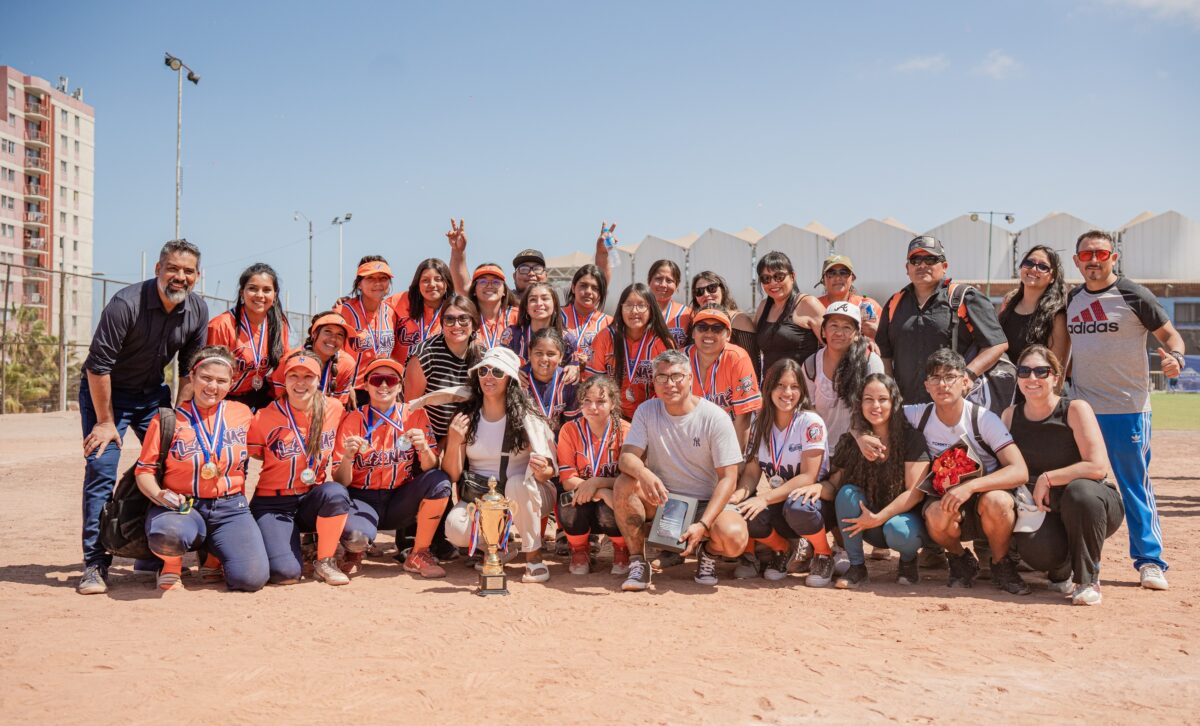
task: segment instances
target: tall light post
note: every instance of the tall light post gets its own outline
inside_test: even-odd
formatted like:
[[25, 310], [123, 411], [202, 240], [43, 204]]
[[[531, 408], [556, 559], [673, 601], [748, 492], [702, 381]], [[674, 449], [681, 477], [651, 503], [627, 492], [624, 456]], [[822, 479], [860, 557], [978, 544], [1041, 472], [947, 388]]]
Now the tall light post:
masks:
[[987, 212], [971, 212], [970, 217], [971, 221], [979, 221], [981, 215], [985, 214], [988, 215], [988, 244], [987, 267], [987, 278], [986, 282], [985, 295], [990, 299], [991, 295], [992, 257], [992, 248], [993, 220], [995, 215], [1004, 215], [1005, 222], [1012, 224], [1015, 220], [1014, 214], [1007, 212], [985, 211]]
[[308, 230], [308, 315], [310, 321], [312, 319], [313, 309], [313, 225], [311, 219], [299, 211], [295, 211], [293, 217], [294, 221], [298, 221], [302, 218], [307, 222]]
[[175, 228], [174, 239], [180, 239], [181, 174], [181, 146], [182, 124], [182, 108], [183, 70], [187, 69], [187, 79], [195, 85], [199, 83], [200, 77], [180, 59], [168, 53], [165, 54], [164, 62], [166, 66], [177, 73], [178, 80], [177, 103], [177, 138], [176, 171], [175, 216]]
[[343, 258], [343, 225], [351, 221], [352, 217], [352, 213], [348, 212], [340, 217], [334, 217], [332, 224], [337, 225], [339, 234], [338, 253], [339, 259], [337, 291], [340, 295], [344, 281]]

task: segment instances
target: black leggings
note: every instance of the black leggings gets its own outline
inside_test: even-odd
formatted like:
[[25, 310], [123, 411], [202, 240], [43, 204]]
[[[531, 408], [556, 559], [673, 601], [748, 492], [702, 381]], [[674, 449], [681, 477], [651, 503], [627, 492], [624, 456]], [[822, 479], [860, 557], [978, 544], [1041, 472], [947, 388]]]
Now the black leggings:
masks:
[[558, 499], [556, 503], [556, 516], [559, 527], [568, 535], [604, 534], [610, 537], [620, 537], [621, 533], [617, 525], [615, 513], [608, 505], [600, 501], [594, 501], [579, 505], [562, 506], [562, 497], [564, 490], [559, 483], [556, 488]]
[[1050, 488], [1050, 511], [1037, 531], [1029, 533], [1015, 533], [1014, 540], [1021, 558], [1035, 570], [1046, 572], [1051, 580], [1062, 581], [1072, 572], [1074, 582], [1087, 586], [1097, 580], [1104, 540], [1118, 530], [1124, 518], [1124, 508], [1117, 489], [1103, 482], [1087, 479], [1077, 479], [1064, 486]]

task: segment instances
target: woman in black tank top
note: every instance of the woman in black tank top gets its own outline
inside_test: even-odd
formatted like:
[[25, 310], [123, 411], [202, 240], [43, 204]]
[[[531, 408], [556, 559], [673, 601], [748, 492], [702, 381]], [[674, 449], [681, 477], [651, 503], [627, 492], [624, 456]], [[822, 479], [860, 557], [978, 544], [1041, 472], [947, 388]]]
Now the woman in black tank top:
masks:
[[[819, 344], [816, 332], [825, 308], [815, 296], [802, 294], [797, 290], [794, 270], [789, 258], [782, 252], [772, 251], [760, 258], [757, 265], [757, 273], [766, 297], [756, 318], [756, 342], [762, 357], [762, 370], [767, 370], [780, 359], [788, 357], [800, 363], [817, 351]], [[778, 308], [778, 314], [772, 315]]]
[[1061, 396], [1062, 366], [1057, 356], [1043, 345], [1028, 346], [1017, 362], [1018, 384], [1026, 400], [1006, 410], [1003, 418], [1027, 464], [1034, 503], [1047, 515], [1036, 531], [1015, 533], [1014, 539], [1022, 559], [1034, 569], [1047, 572], [1051, 588], [1068, 595], [1076, 605], [1098, 605], [1101, 600], [1098, 572], [1104, 539], [1116, 532], [1125, 516], [1119, 493], [1107, 479], [1110, 467], [1099, 425], [1091, 407], [1085, 402]]
[[1066, 360], [1069, 349], [1065, 310], [1066, 296], [1063, 268], [1058, 253], [1044, 245], [1036, 245], [1026, 253], [1020, 264], [1020, 283], [1002, 302], [999, 321], [1009, 344], [1007, 355], [1015, 362], [1028, 345], [1044, 345], [1054, 352], [1060, 360]]

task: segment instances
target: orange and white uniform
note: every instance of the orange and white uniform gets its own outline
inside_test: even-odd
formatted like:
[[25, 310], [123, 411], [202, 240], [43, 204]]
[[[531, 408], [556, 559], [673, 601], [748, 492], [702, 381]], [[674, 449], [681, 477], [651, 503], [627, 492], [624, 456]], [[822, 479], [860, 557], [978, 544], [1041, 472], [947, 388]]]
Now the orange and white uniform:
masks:
[[586, 364], [591, 356], [592, 344], [597, 335], [612, 323], [613, 318], [599, 309], [589, 314], [584, 314], [578, 311], [573, 304], [560, 310], [560, 316], [563, 323], [564, 335], [564, 340], [575, 348], [577, 359]]
[[[243, 492], [248, 459], [247, 436], [253, 415], [246, 405], [231, 401], [223, 401], [211, 409], [198, 408], [189, 400], [177, 408], [175, 430], [165, 466], [162, 487], [181, 495], [207, 499]], [[156, 415], [148, 427], [136, 465], [136, 473], [154, 475], [159, 458], [160, 442], [160, 421]], [[218, 475], [208, 480], [201, 475], [206, 460], [216, 464]]]
[[353, 388], [365, 388], [365, 370], [368, 364], [378, 358], [392, 358], [396, 345], [398, 318], [395, 309], [384, 300], [372, 316], [367, 314], [362, 299], [356, 296], [336, 306], [333, 310], [342, 315], [357, 333], [353, 338], [346, 338], [345, 351], [353, 358]]
[[[653, 359], [669, 347], [647, 328], [640, 340], [636, 342], [624, 341], [625, 365], [625, 374], [617, 383], [621, 390], [621, 400], [622, 414], [630, 420], [638, 405], [655, 395], [653, 387]], [[585, 369], [588, 374], [605, 374], [616, 379], [615, 334], [611, 325], [594, 338], [591, 357]]]
[[[273, 372], [269, 362], [269, 323], [264, 319], [261, 325], [256, 328], [252, 327], [247, 316], [243, 313], [240, 320], [234, 317], [234, 312], [230, 310], [220, 314], [209, 321], [207, 328], [207, 345], [220, 345], [229, 349], [234, 355], [233, 383], [228, 394], [234, 396], [246, 395], [256, 390], [253, 385], [256, 375], [260, 380], [260, 388], [266, 385]], [[282, 318], [280, 335], [283, 345], [280, 361], [288, 354], [289, 327], [286, 318]]]
[[601, 437], [594, 434], [585, 420], [578, 419], [564, 425], [560, 431], [557, 447], [557, 456], [561, 481], [575, 476], [586, 480], [595, 477], [616, 477], [619, 473], [618, 468], [619, 450], [628, 432], [630, 425], [629, 421], [621, 420], [617, 431], [613, 431], [610, 423]]
[[[334, 449], [336, 430], [345, 410], [338, 398], [325, 397], [324, 419], [320, 428], [320, 453], [318, 459], [310, 464], [306, 452], [306, 445], [311, 429], [308, 412], [291, 407], [285, 395], [254, 414], [247, 439], [248, 452], [256, 458], [261, 457], [263, 464], [254, 497], [267, 496], [300, 495], [326, 481], [328, 465]], [[305, 468], [311, 468], [317, 477], [312, 485], [305, 484], [300, 477]]]
[[346, 455], [344, 443], [347, 436], [358, 436], [369, 440], [371, 448], [353, 455], [351, 488], [394, 490], [412, 480], [419, 472], [418, 453], [415, 446], [404, 447], [398, 444], [402, 432], [416, 428], [423, 430], [429, 447], [436, 453], [437, 445], [425, 411], [421, 409], [412, 412], [406, 404], [397, 404], [388, 412], [382, 412], [369, 406], [346, 414], [338, 427], [332, 465], [337, 468]]
[[682, 349], [687, 341], [692, 319], [692, 311], [690, 307], [681, 304], [671, 299], [662, 311], [663, 317], [667, 327], [675, 341], [675, 348]]
[[511, 326], [517, 325], [519, 314], [516, 306], [507, 306], [500, 314], [491, 320], [483, 319], [479, 330], [476, 335], [476, 341], [484, 352], [485, 351], [502, 344], [501, 340], [506, 330]]
[[[335, 380], [331, 374], [333, 363], [332, 358], [324, 363], [319, 381], [320, 391], [327, 396], [335, 398], [344, 406], [349, 400], [354, 388], [355, 364], [354, 356], [349, 355], [344, 349], [337, 352], [337, 374]], [[286, 394], [284, 389], [285, 383], [285, 376], [282, 365], [272, 373], [270, 381], [275, 398], [283, 398]]]
[[693, 393], [719, 406], [731, 415], [754, 412], [762, 409], [762, 398], [751, 358], [744, 349], [728, 342], [724, 349], [713, 364], [702, 371], [698, 352], [693, 345], [683, 349], [690, 359], [693, 381]]
[[441, 304], [433, 311], [425, 303], [422, 320], [412, 318], [408, 291], [388, 296], [385, 302], [395, 311], [397, 321], [395, 346], [391, 356], [403, 366], [409, 357], [409, 351], [419, 343], [442, 331], [441, 315], [443, 308]]

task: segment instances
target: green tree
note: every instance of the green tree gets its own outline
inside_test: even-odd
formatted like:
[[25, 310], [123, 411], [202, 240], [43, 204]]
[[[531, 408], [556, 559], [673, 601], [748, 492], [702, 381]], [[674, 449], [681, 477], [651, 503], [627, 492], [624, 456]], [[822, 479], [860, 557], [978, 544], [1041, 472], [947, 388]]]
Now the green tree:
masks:
[[49, 334], [37, 308], [22, 306], [10, 310], [6, 334], [0, 342], [0, 354], [4, 361], [4, 411], [9, 414], [42, 409], [56, 400], [58, 389], [58, 337]]

